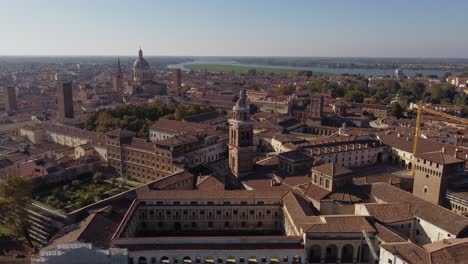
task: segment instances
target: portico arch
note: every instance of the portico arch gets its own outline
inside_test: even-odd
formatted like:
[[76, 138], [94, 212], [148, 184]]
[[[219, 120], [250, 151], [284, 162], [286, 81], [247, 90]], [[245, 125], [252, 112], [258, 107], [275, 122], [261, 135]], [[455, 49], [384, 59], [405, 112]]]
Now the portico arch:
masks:
[[338, 250], [337, 246], [332, 244], [326, 247], [325, 254], [325, 259], [326, 263], [335, 263], [337, 262]]
[[318, 245], [314, 245], [310, 248], [309, 253], [309, 262], [313, 262], [313, 263], [322, 261], [321, 260], [321, 247]]
[[270, 264], [278, 264], [279, 262], [279, 257], [277, 256], [271, 256], [270, 260]]
[[210, 264], [214, 263], [214, 258], [212, 256], [209, 256], [205, 257], [204, 263], [206, 264]]
[[141, 256], [141, 257], [138, 258], [138, 264], [147, 264], [147, 260], [146, 257]]
[[164, 256], [162, 257], [161, 258], [161, 263], [163, 264], [167, 264], [171, 261], [169, 261], [169, 257], [165, 256]]
[[235, 263], [236, 263], [236, 259], [235, 256], [228, 256], [226, 260], [226, 263], [232, 263], [230, 264]]
[[248, 263], [251, 264], [257, 264], [258, 262], [257, 261], [257, 257], [255, 256], [250, 256], [248, 260]]
[[341, 262], [353, 262], [354, 248], [352, 245], [348, 244], [344, 246], [343, 245], [341, 252]]

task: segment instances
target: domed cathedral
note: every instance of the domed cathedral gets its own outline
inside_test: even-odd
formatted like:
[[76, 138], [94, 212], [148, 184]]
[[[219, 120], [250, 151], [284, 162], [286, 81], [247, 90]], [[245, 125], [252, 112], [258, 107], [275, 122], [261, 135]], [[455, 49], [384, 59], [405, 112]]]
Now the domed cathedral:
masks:
[[153, 73], [149, 64], [147, 60], [143, 56], [143, 52], [140, 47], [138, 58], [134, 61], [133, 66], [133, 82], [130, 87], [129, 94], [142, 98], [151, 98], [155, 96], [166, 95], [167, 93], [167, 85], [153, 80]]
[[255, 147], [253, 141], [253, 124], [250, 118], [250, 111], [249, 102], [248, 102], [245, 89], [240, 91], [240, 96], [236, 104], [233, 108], [232, 117], [229, 121], [229, 166], [232, 174], [238, 179], [240, 179], [252, 173], [254, 168], [255, 156]]
[[143, 58], [143, 52], [141, 48], [140, 48], [138, 57], [135, 61], [133, 65], [133, 80], [136, 82], [140, 82], [151, 81], [153, 77], [153, 75], [149, 64], [147, 60]]

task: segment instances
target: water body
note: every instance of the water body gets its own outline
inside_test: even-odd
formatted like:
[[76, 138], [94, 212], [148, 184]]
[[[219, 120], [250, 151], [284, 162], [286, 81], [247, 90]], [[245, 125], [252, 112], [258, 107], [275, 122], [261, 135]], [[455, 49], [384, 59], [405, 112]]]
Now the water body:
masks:
[[[194, 64], [206, 64], [221, 65], [238, 66], [254, 68], [268, 68], [279, 69], [302, 70], [311, 70], [312, 72], [316, 72], [331, 73], [339, 75], [342, 74], [359, 74], [363, 75], [367, 77], [374, 76], [386, 76], [388, 75], [393, 76], [396, 69], [376, 69], [354, 68], [339, 68], [317, 67], [304, 67], [282, 66], [272, 65], [252, 64], [240, 63], [235, 61], [221, 60], [194, 60], [196, 61], [187, 62], [176, 64], [171, 64], [167, 67], [173, 69], [177, 68], [188, 71], [189, 69], [184, 66]], [[437, 70], [403, 70], [403, 73], [407, 76], [413, 77], [417, 74], [423, 74], [423, 76], [434, 75], [441, 76], [447, 71]], [[452, 72], [452, 74], [456, 75], [460, 74], [460, 72]]]

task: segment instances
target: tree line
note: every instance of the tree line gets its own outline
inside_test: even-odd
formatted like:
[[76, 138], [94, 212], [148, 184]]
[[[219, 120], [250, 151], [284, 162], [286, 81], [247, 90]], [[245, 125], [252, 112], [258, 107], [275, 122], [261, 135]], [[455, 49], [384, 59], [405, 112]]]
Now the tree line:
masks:
[[160, 102], [152, 102], [154, 103], [138, 104], [124, 105], [113, 108], [88, 113], [85, 123], [85, 129], [104, 133], [119, 128], [137, 132], [137, 136], [143, 138], [148, 138], [149, 134], [149, 128], [153, 122], [161, 118], [172, 120], [179, 120], [179, 121], [188, 116], [214, 111], [214, 107], [207, 107], [191, 106], [172, 104], [167, 104]]

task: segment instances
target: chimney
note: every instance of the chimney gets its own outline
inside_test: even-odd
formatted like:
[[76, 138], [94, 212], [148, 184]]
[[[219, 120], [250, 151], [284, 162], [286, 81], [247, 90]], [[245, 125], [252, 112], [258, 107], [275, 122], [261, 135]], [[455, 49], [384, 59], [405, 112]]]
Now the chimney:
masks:
[[445, 147], [442, 147], [441, 151], [444, 155], [445, 153]]
[[397, 137], [400, 138], [401, 136], [401, 134], [399, 133], [397, 133]]

